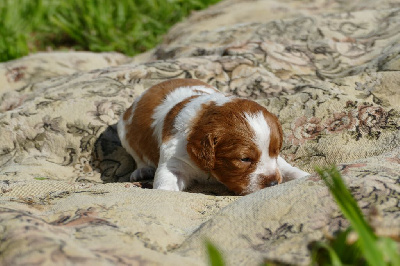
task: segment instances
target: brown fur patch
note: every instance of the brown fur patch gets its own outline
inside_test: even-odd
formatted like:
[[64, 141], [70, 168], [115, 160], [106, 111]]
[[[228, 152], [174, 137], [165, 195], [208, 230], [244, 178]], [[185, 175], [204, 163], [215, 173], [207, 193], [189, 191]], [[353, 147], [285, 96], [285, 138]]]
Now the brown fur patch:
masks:
[[178, 87], [189, 86], [204, 86], [212, 89], [213, 87], [199, 80], [191, 79], [174, 79], [172, 80], [164, 81], [146, 90], [140, 100], [137, 102], [135, 110], [132, 110], [132, 105], [124, 114], [123, 119], [126, 120], [130, 117], [130, 112], [134, 111], [132, 121], [130, 124], [126, 124], [126, 138], [129, 145], [143, 161], [144, 156], [155, 165], [158, 165], [159, 157], [159, 147], [157, 139], [153, 134], [153, 130], [151, 126], [153, 120], [152, 118], [155, 108], [161, 104], [167, 95]]
[[162, 142], [165, 142], [169, 140], [174, 134], [174, 126], [175, 118], [186, 105], [187, 104], [193, 99], [198, 97], [200, 95], [196, 95], [189, 97], [175, 105], [168, 113], [165, 118], [163, 126], [162, 135]]
[[271, 131], [270, 134], [269, 157], [274, 158], [278, 156], [282, 147], [283, 141], [283, 133], [281, 125], [277, 117], [273, 114], [265, 110], [264, 112], [264, 116], [267, 121]]
[[282, 177], [278, 168], [275, 171], [275, 173], [271, 175], [261, 176], [259, 177], [260, 181], [259, 186], [260, 189], [271, 186], [272, 181], [273, 182], [276, 182], [276, 184], [280, 184], [282, 181]]
[[123, 120], [126, 121], [128, 120], [131, 115], [132, 110], [133, 106], [132, 104], [124, 113], [123, 116]]

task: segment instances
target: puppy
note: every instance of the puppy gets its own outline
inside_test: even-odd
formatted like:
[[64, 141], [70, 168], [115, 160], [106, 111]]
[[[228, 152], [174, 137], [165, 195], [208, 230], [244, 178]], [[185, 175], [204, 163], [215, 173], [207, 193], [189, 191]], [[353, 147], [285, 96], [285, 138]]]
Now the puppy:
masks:
[[153, 188], [174, 191], [181, 191], [188, 187], [193, 180], [204, 181], [217, 181], [223, 184], [230, 190], [240, 195], [248, 194], [269, 186], [308, 175], [309, 174], [287, 163], [279, 154], [282, 144], [282, 129], [277, 117], [269, 112], [262, 106], [253, 101], [231, 96], [226, 96], [211, 86], [201, 81], [192, 79], [173, 79], [158, 84], [145, 91], [125, 112], [118, 123], [118, 134], [123, 147], [129, 152], [136, 162], [138, 168], [131, 174], [130, 181], [136, 181], [154, 178]]

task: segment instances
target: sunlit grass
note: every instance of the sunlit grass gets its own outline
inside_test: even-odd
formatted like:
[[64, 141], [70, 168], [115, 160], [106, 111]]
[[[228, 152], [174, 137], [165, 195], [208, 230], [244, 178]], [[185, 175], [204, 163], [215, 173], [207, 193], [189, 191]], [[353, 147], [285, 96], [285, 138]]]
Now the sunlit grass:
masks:
[[349, 221], [351, 226], [346, 231], [338, 232], [335, 237], [327, 242], [316, 242], [312, 244], [312, 260], [314, 265], [372, 265], [376, 266], [383, 265], [400, 265], [400, 257], [396, 242], [390, 238], [377, 236], [363, 215], [355, 200], [346, 186], [339, 171], [334, 167], [328, 168], [316, 168], [317, 173], [320, 175], [329, 189], [345, 218]]
[[117, 51], [130, 55], [134, 55], [152, 48], [160, 42], [163, 34], [174, 24], [186, 17], [193, 10], [203, 9], [221, 0], [91, 0], [70, 0], [66, 1], [56, 0], [1, 0], [0, 5], [0, 61], [6, 61], [26, 55], [30, 52], [40, 51], [48, 49], [64, 49], [87, 50], [99, 52], [104, 51]]
[[207, 252], [209, 260], [209, 265], [214, 266], [224, 266], [225, 264], [221, 254], [217, 247], [210, 242], [208, 240], [206, 243]]
[[[398, 244], [391, 238], [376, 235], [371, 227], [364, 217], [355, 200], [346, 186], [340, 173], [334, 166], [329, 168], [317, 168], [316, 170], [329, 189], [342, 213], [352, 226], [343, 231], [337, 232], [335, 236], [325, 241], [318, 241], [310, 243], [311, 257], [311, 265], [331, 265], [335, 266], [350, 265], [371, 265], [376, 266], [383, 265], [400, 266], [400, 256], [398, 250]], [[207, 242], [207, 245], [209, 265], [216, 266], [220, 266], [225, 265], [223, 261], [221, 253], [211, 243]], [[280, 265], [280, 262], [267, 262], [266, 265]]]

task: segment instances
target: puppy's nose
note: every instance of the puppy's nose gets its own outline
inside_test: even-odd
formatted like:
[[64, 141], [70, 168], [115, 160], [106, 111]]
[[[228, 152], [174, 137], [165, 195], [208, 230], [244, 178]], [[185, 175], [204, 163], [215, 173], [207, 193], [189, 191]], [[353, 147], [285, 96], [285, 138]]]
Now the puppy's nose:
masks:
[[267, 185], [268, 187], [277, 185], [278, 183], [278, 181], [273, 181], [268, 184]]
[[277, 185], [282, 182], [282, 178], [280, 173], [279, 170], [276, 170], [275, 173], [268, 175], [260, 175], [259, 177], [260, 183], [259, 183], [261, 188], [269, 187]]

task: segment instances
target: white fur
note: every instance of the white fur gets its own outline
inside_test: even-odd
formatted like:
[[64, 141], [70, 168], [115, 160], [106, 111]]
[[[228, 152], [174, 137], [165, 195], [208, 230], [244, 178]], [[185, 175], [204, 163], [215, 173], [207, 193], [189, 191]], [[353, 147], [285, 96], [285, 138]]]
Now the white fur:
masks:
[[271, 131], [270, 127], [266, 121], [262, 112], [254, 114], [245, 113], [244, 115], [248, 123], [254, 132], [254, 136], [253, 140], [258, 147], [261, 152], [260, 160], [257, 164], [256, 170], [250, 175], [250, 181], [247, 190], [251, 192], [258, 190], [259, 186], [259, 175], [267, 175], [274, 174], [277, 168], [276, 158], [270, 158], [269, 153], [270, 137]]
[[153, 187], [159, 189], [177, 191], [181, 191], [188, 187], [193, 180], [197, 180], [201, 182], [206, 182], [207, 180], [208, 174], [203, 171], [192, 162], [187, 152], [186, 147], [187, 142], [185, 138], [175, 137], [170, 140], [162, 144], [160, 150], [160, 161], [155, 175]]
[[295, 179], [301, 178], [306, 176], [310, 174], [306, 172], [301, 170], [301, 169], [292, 166], [288, 163], [280, 156], [278, 156], [277, 163], [283, 179], [283, 182], [286, 182]]

